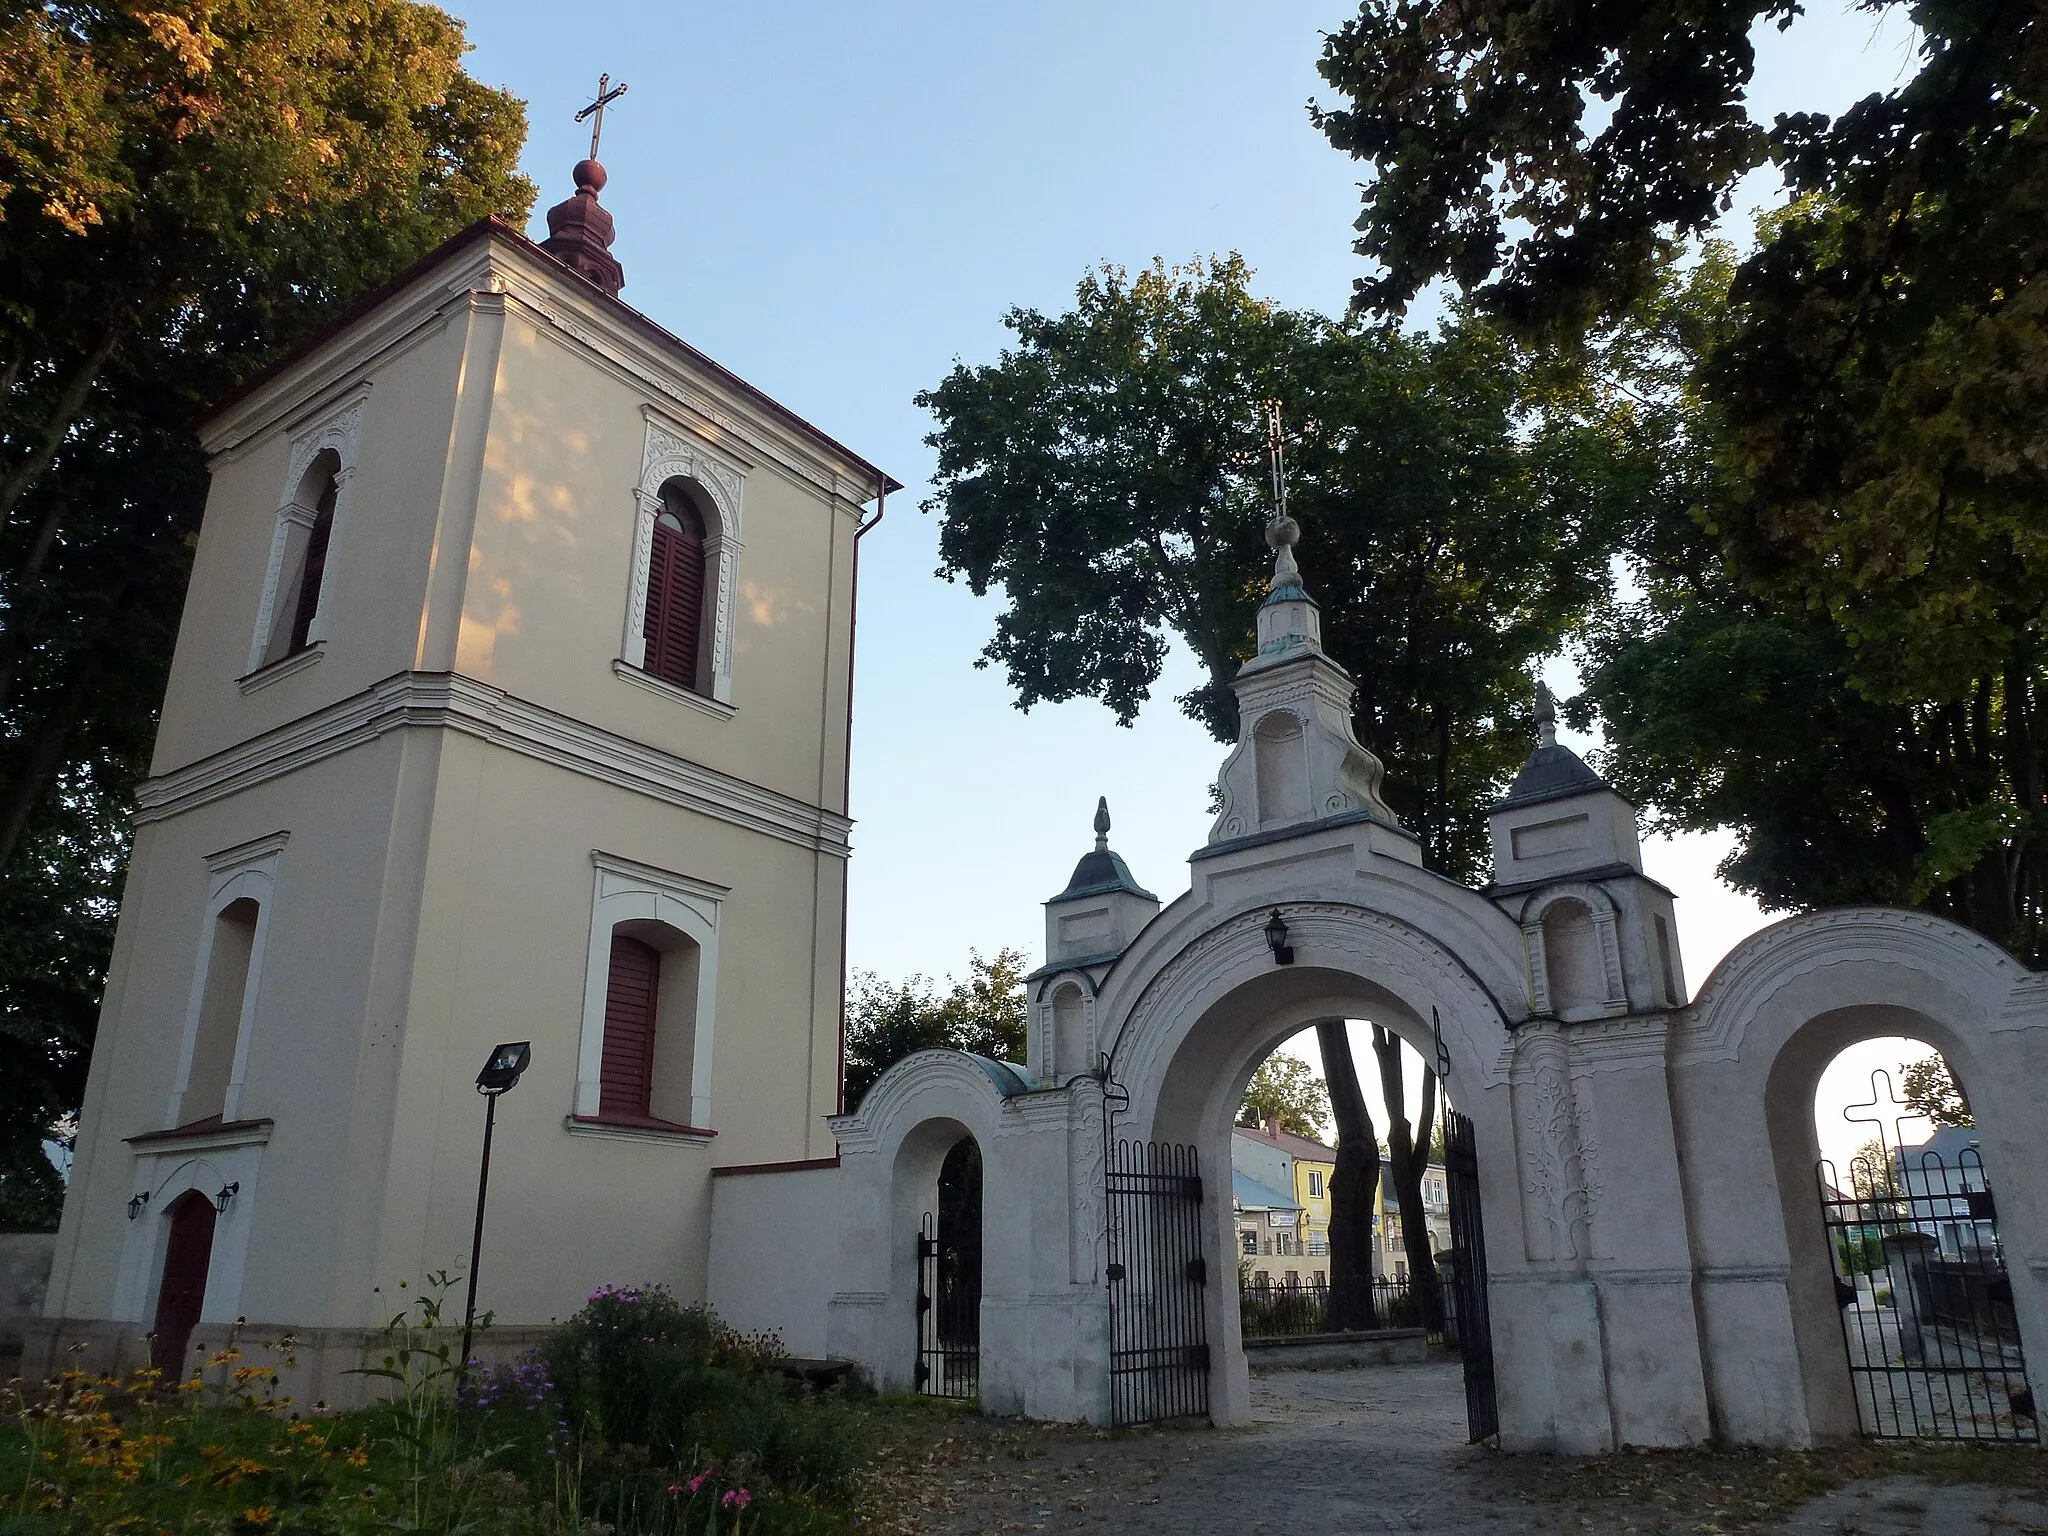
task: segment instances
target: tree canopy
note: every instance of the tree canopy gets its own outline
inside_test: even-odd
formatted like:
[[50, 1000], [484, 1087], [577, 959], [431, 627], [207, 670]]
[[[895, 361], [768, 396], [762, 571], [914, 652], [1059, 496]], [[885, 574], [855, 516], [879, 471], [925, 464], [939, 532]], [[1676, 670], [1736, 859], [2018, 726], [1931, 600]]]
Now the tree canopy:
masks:
[[1243, 1097], [1238, 1118], [1241, 1125], [1254, 1126], [1264, 1122], [1293, 1134], [1318, 1140], [1324, 1137], [1331, 1110], [1328, 1086], [1304, 1061], [1285, 1051], [1275, 1051], [1255, 1070]]
[[1097, 697], [1128, 725], [1146, 699], [1175, 636], [1199, 659], [1207, 681], [1179, 702], [1223, 741], [1236, 736], [1230, 680], [1249, 654], [1267, 563], [1268, 479], [1260, 402], [1285, 402], [1291, 510], [1305, 529], [1300, 554], [1330, 654], [1356, 678], [1358, 733], [1387, 764], [1386, 798], [1420, 839], [1429, 866], [1455, 878], [1479, 878], [1487, 857], [1483, 810], [1528, 753], [1531, 672], [1608, 592], [1608, 550], [1660, 447], [1628, 436], [1628, 421], [1577, 379], [1474, 315], [1460, 315], [1432, 334], [1342, 324], [1261, 301], [1239, 257], [1213, 263], [1093, 272], [1078, 285], [1073, 309], [1056, 317], [1018, 309], [1006, 318], [1017, 342], [990, 365], [960, 365], [918, 400], [936, 417], [937, 482], [926, 508], [940, 516], [941, 573], [983, 594], [1000, 585], [1006, 603], [981, 661], [1004, 666], [1019, 704]]
[[1937, 1053], [1912, 1063], [1902, 1063], [1900, 1067], [1900, 1085], [1902, 1097], [1913, 1113], [1926, 1118], [1936, 1127], [1967, 1127], [1976, 1125], [1971, 1109], [1942, 1056]]
[[919, 1050], [956, 1049], [1010, 1062], [1023, 1062], [1027, 1044], [1028, 1010], [1022, 980], [1029, 962], [1022, 950], [1007, 947], [990, 958], [973, 951], [966, 980], [948, 979], [944, 987], [919, 973], [898, 982], [886, 982], [872, 972], [856, 971], [850, 981], [846, 1004], [845, 1051], [845, 1104], [852, 1109], [888, 1067]]
[[78, 1105], [126, 846], [125, 815], [150, 750], [205, 491], [206, 471], [190, 429], [205, 409], [352, 297], [486, 213], [524, 219], [534, 188], [514, 169], [526, 130], [522, 103], [462, 72], [463, 30], [441, 9], [407, 0], [115, 3], [15, 6], [0, 12], [0, 924], [0, 1167], [36, 1174], [39, 1140], [55, 1115]]
[[[1756, 26], [1794, 20], [1788, 0], [1700, 8], [1656, 0], [1630, 8], [1523, 0], [1369, 0], [1326, 43], [1320, 69], [1339, 100], [1316, 115], [1333, 144], [1371, 163], [1357, 246], [1381, 265], [1357, 287], [1362, 311], [1392, 316], [1439, 279], [1517, 334], [1590, 349], [1601, 382], [1624, 393], [1647, 352], [1603, 350], [1603, 337], [1628, 334], [1666, 349], [1674, 472], [1630, 537], [1643, 593], [1588, 634], [1588, 697], [1609, 733], [1608, 774], [1679, 825], [1737, 827], [1743, 844], [1723, 873], [1773, 907], [1872, 899], [1933, 905], [2038, 963], [2048, 956], [2043, 753], [2036, 724], [2048, 683], [2039, 652], [2048, 593], [2048, 112], [2048, 23], [2038, 7], [1969, 0], [1914, 4], [1918, 72], [1833, 118], [1809, 111], [1753, 123], [1746, 107]], [[1741, 256], [1707, 242], [1746, 172], [1766, 164], [1788, 191]], [[1694, 303], [1673, 305], [1674, 270], [1689, 261]]]

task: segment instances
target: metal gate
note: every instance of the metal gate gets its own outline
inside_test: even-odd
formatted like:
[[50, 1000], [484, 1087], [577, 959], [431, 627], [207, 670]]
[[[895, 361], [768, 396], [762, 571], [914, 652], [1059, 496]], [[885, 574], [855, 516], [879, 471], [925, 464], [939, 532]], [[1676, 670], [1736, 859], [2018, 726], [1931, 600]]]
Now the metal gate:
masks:
[[915, 1376], [917, 1390], [927, 1395], [954, 1398], [974, 1398], [978, 1392], [980, 1293], [979, 1254], [968, 1254], [956, 1243], [942, 1240], [933, 1213], [925, 1213], [917, 1240], [918, 1281], [917, 1288], [918, 1352]]
[[1195, 1146], [1126, 1141], [1115, 1144], [1106, 1163], [1111, 1414], [1115, 1426], [1206, 1415], [1209, 1409], [1202, 1181]]
[[2013, 1304], [2012, 1286], [1997, 1233], [1995, 1201], [1975, 1146], [1910, 1153], [1879, 1139], [1876, 1156], [1853, 1159], [1845, 1188], [1830, 1161], [1819, 1164], [1819, 1196], [1861, 1430], [1872, 1437], [2034, 1442], [2039, 1436]]
[[1448, 1309], [1447, 1329], [1462, 1357], [1470, 1440], [1475, 1443], [1497, 1436], [1499, 1427], [1487, 1289], [1487, 1269], [1481, 1214], [1475, 1134], [1471, 1119], [1448, 1108], [1445, 1113], [1446, 1168], [1452, 1248], [1445, 1284]]

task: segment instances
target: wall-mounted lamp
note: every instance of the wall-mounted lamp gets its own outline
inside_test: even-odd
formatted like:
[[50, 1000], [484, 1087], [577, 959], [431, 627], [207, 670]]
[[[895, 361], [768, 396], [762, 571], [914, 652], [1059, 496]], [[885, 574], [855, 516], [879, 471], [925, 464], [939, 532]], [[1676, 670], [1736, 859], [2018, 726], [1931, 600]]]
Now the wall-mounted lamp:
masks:
[[128, 1219], [133, 1220], [137, 1218], [150, 1200], [150, 1195], [146, 1190], [131, 1197], [127, 1204]]
[[217, 1212], [224, 1213], [231, 1201], [239, 1192], [239, 1182], [235, 1181], [224, 1185], [212, 1199]]
[[1279, 910], [1276, 906], [1264, 927], [1264, 935], [1277, 965], [1290, 965], [1294, 963], [1294, 950], [1288, 943], [1288, 930]]

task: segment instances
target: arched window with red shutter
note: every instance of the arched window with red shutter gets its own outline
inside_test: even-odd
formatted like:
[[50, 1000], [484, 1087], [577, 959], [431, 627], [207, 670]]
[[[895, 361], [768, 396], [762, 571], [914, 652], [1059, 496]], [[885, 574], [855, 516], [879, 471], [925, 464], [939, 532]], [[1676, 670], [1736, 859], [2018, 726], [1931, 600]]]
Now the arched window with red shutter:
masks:
[[662, 488], [662, 510], [657, 514], [650, 549], [646, 607], [644, 670], [668, 682], [695, 691], [704, 691], [702, 647], [706, 569], [706, 544], [703, 518], [679, 483], [672, 482]]
[[623, 933], [613, 933], [606, 995], [600, 1079], [599, 1116], [609, 1119], [647, 1119], [650, 1113], [658, 1016], [661, 955], [653, 946]]

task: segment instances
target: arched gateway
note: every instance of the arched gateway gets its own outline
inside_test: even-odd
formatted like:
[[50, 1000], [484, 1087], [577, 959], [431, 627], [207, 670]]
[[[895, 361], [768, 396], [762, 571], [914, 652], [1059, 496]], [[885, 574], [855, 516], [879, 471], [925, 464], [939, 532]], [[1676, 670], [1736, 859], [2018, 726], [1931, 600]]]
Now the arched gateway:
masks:
[[1069, 887], [1047, 903], [1047, 964], [1032, 977], [1029, 1059], [1020, 1065], [931, 1051], [896, 1064], [836, 1127], [841, 1160], [806, 1197], [840, 1227], [821, 1343], [889, 1386], [910, 1386], [919, 1358], [917, 1233], [948, 1149], [971, 1135], [984, 1166], [978, 1389], [989, 1412], [1105, 1422], [1190, 1410], [1232, 1424], [1250, 1407], [1234, 1285], [1235, 1225], [1227, 1197], [1231, 1120], [1251, 1073], [1273, 1045], [1317, 1021], [1370, 1017], [1435, 1061], [1476, 1157], [1477, 1223], [1466, 1185], [1461, 1266], [1484, 1256], [1498, 1420], [1503, 1445], [1574, 1451], [1729, 1440], [1796, 1445], [1858, 1429], [1814, 1176], [1813, 1088], [1829, 1057], [1856, 1038], [1909, 1032], [1941, 1048], [1976, 1104], [2022, 1334], [2047, 1339], [2048, 1185], [2020, 1135], [2039, 1124], [2048, 1077], [2048, 985], [1978, 937], [1924, 914], [1859, 909], [1794, 918], [1752, 938], [1687, 1001], [1670, 893], [1642, 873], [1633, 809], [1555, 738], [1548, 696], [1539, 703], [1540, 743], [1491, 820], [1496, 879], [1480, 892], [1432, 875], [1378, 793], [1382, 767], [1351, 735], [1352, 680], [1324, 654], [1284, 518], [1272, 531], [1278, 566], [1259, 618], [1259, 651], [1236, 679], [1242, 735], [1221, 772], [1221, 811], [1185, 894], [1163, 908], [1108, 847], [1106, 807]]

